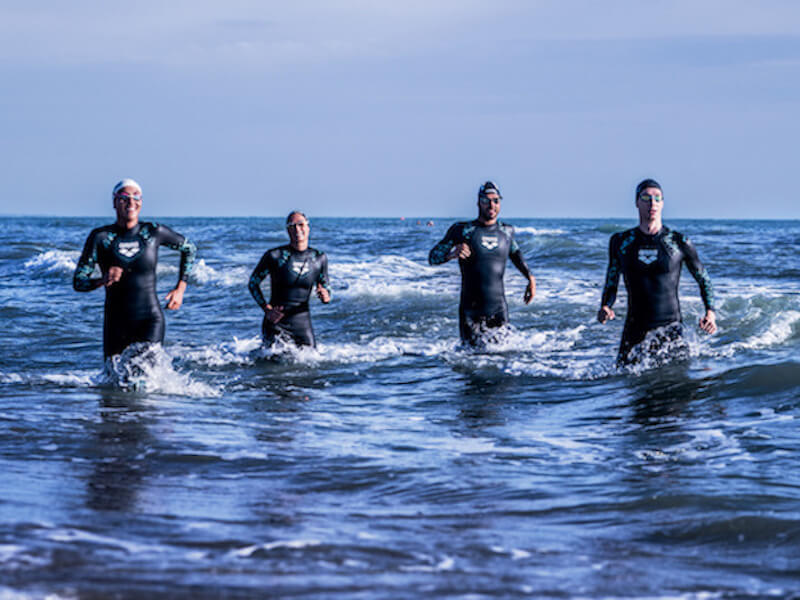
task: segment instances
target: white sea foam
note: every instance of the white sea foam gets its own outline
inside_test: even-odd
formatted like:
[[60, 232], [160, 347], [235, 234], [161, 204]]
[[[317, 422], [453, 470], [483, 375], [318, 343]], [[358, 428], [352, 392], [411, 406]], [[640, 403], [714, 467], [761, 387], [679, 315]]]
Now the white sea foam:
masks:
[[394, 357], [409, 354], [424, 356], [436, 356], [454, 348], [453, 341], [423, 341], [418, 338], [393, 338], [381, 336], [366, 343], [345, 343], [319, 344], [316, 349], [307, 347], [299, 348], [291, 344], [284, 344], [276, 343], [273, 347], [262, 349], [262, 357], [275, 357], [290, 361], [308, 365], [317, 365], [329, 363], [342, 364], [367, 363], [374, 363]]
[[555, 228], [550, 229], [546, 228], [539, 228], [523, 226], [524, 227], [519, 227], [515, 226], [514, 229], [515, 233], [523, 233], [537, 235], [562, 235], [568, 233], [564, 230]]
[[192, 349], [173, 347], [170, 351], [173, 355], [201, 364], [213, 367], [223, 367], [227, 365], [238, 365], [251, 364], [260, 359], [269, 358], [288, 363], [294, 363], [312, 366], [330, 364], [374, 363], [393, 357], [410, 354], [420, 356], [433, 356], [454, 350], [456, 344], [452, 340], [426, 341], [419, 338], [394, 338], [381, 336], [365, 343], [319, 343], [317, 348], [301, 347], [279, 341], [269, 348], [263, 347], [259, 336], [240, 340], [236, 337], [232, 342]]
[[454, 568], [455, 564], [454, 558], [447, 556], [443, 556], [439, 561], [439, 562], [433, 565], [414, 565], [400, 566], [400, 570], [408, 572], [425, 572], [429, 573], [445, 571], [450, 571]]
[[218, 285], [227, 287], [236, 286], [243, 286], [247, 284], [250, 272], [247, 267], [241, 266], [223, 269], [217, 269], [206, 264], [205, 259], [200, 259], [195, 265], [190, 277], [196, 282], [203, 285], [208, 284]]
[[251, 364], [265, 358], [289, 364], [297, 364], [312, 367], [331, 365], [373, 364], [400, 356], [440, 357], [448, 364], [467, 369], [492, 369], [509, 375], [552, 376], [570, 380], [593, 379], [604, 377], [616, 372], [612, 357], [607, 357], [602, 348], [581, 348], [589, 326], [582, 324], [569, 329], [542, 331], [522, 331], [509, 327], [501, 330], [501, 336], [478, 349], [466, 348], [453, 337], [433, 338], [420, 335], [400, 336], [379, 336], [363, 342], [339, 343], [319, 343], [317, 348], [299, 347], [289, 343], [276, 342], [272, 347], [264, 348], [258, 336], [193, 349], [177, 346], [170, 347], [172, 356], [210, 367]]
[[780, 312], [770, 318], [768, 326], [764, 329], [744, 340], [732, 343], [730, 347], [733, 351], [741, 349], [759, 349], [778, 345], [794, 337], [800, 329], [800, 311], [790, 310]]
[[383, 255], [371, 261], [330, 264], [330, 276], [335, 286], [338, 282], [345, 283], [347, 287], [340, 293], [345, 296], [386, 296], [452, 294], [453, 290], [443, 283], [441, 276], [442, 271], [437, 268], [396, 255]]
[[78, 596], [71, 593], [37, 592], [23, 592], [4, 587], [0, 587], [0, 600], [78, 600]]
[[89, 542], [105, 546], [119, 548], [124, 550], [128, 553], [152, 554], [164, 552], [164, 546], [149, 544], [140, 544], [107, 536], [98, 535], [84, 530], [70, 528], [68, 529], [56, 529], [49, 532], [46, 536], [49, 540], [61, 542], [66, 542], [71, 544], [78, 541], [83, 542]]
[[300, 549], [322, 545], [320, 541], [313, 539], [307, 540], [299, 539], [297, 540], [284, 540], [260, 544], [251, 545], [237, 550], [231, 551], [229, 555], [241, 558], [247, 558], [251, 556], [256, 552], [260, 550], [270, 551], [278, 549]]
[[24, 380], [23, 376], [17, 373], [8, 373], [0, 372], [0, 383], [5, 384], [11, 384], [22, 383]]
[[262, 355], [259, 351], [262, 345], [260, 336], [240, 340], [234, 336], [233, 341], [203, 347], [196, 349], [191, 349], [181, 346], [174, 346], [169, 349], [171, 356], [187, 359], [194, 362], [213, 367], [220, 367], [228, 365], [238, 365], [251, 364]]
[[48, 250], [37, 255], [25, 261], [24, 266], [27, 269], [34, 269], [43, 272], [68, 273], [73, 273], [77, 265], [77, 260], [79, 256], [78, 252], [59, 250]]
[[96, 385], [102, 381], [102, 376], [96, 373], [76, 372], [71, 372], [62, 374], [58, 373], [46, 374], [42, 375], [42, 379], [47, 382], [66, 387], [87, 387]]
[[528, 558], [532, 556], [530, 552], [524, 550], [512, 548], [513, 549], [507, 549], [501, 546], [491, 546], [490, 549], [493, 552], [497, 554], [506, 554], [510, 555], [513, 560], [518, 560]]

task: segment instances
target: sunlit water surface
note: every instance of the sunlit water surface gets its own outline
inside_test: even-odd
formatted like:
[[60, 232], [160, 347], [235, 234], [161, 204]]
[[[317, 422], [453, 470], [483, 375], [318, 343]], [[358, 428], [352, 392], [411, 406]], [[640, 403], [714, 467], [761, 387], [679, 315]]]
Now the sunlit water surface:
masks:
[[[744, 598], [792, 596], [800, 589], [800, 361], [800, 222], [682, 221], [667, 223], [693, 238], [717, 288], [719, 334], [690, 333], [691, 361], [623, 373], [613, 368], [622, 319], [603, 326], [595, 323], [610, 234], [634, 223], [584, 220], [513, 220], [520, 244], [539, 282], [534, 304], [522, 304], [524, 280], [509, 263], [506, 280], [513, 330], [504, 342], [476, 352], [460, 348], [457, 337], [457, 265], [427, 266], [427, 252], [450, 225], [445, 221], [313, 219], [312, 244], [328, 253], [334, 298], [330, 305], [311, 302], [319, 350], [268, 353], [259, 347], [260, 311], [247, 292], [248, 275], [264, 251], [285, 241], [279, 219], [169, 219], [164, 222], [198, 242], [199, 260], [181, 311], [168, 314], [166, 345], [141, 364], [120, 361], [115, 373], [103, 373], [101, 361], [102, 291], [79, 295], [71, 290], [71, 276], [84, 238], [105, 219], [3, 218], [0, 230], [0, 348], [0, 598], [210, 597], [439, 598]], [[702, 308], [696, 284], [685, 271], [681, 285], [685, 322], [696, 323]], [[162, 248], [158, 292], [165, 295], [177, 277], [177, 255]], [[616, 310], [624, 315], [623, 291]]]

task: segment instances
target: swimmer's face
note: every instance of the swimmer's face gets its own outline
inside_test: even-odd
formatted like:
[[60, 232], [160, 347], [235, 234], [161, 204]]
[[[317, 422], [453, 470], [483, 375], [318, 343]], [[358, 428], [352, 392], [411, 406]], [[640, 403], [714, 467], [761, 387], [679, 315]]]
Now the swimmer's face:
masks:
[[645, 222], [660, 220], [663, 208], [663, 195], [662, 190], [656, 187], [647, 187], [642, 190], [637, 198], [636, 202], [639, 213], [640, 219]]
[[492, 221], [498, 217], [500, 210], [500, 204], [501, 200], [499, 195], [494, 192], [490, 192], [479, 199], [478, 204], [480, 217], [486, 221]]
[[292, 246], [307, 244], [309, 238], [310, 226], [306, 218], [302, 214], [296, 213], [289, 218], [286, 226]]
[[117, 193], [114, 198], [113, 204], [119, 221], [127, 222], [138, 221], [139, 214], [142, 206], [142, 201], [141, 192], [135, 187], [127, 186], [120, 189]]

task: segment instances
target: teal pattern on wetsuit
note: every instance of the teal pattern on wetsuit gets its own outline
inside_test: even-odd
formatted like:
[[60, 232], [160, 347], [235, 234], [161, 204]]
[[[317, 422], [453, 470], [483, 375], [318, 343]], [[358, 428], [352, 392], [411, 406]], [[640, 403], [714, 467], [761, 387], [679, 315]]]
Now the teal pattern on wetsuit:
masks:
[[113, 266], [122, 268], [123, 274], [119, 281], [106, 288], [104, 315], [104, 353], [106, 357], [118, 354], [133, 342], [163, 342], [164, 324], [163, 312], [156, 294], [156, 269], [159, 245], [180, 251], [179, 281], [186, 281], [193, 268], [196, 255], [196, 246], [185, 237], [162, 225], [142, 221], [129, 230], [114, 224], [95, 229], [88, 236], [73, 277], [73, 286], [76, 291], [89, 291], [98, 287], [101, 278], [92, 278], [97, 265], [104, 274]]
[[614, 303], [617, 295], [620, 274], [624, 278], [628, 299], [628, 306], [621, 350], [623, 354], [642, 340], [648, 331], [673, 323], [682, 321], [678, 293], [679, 282], [682, 265], [686, 265], [699, 287], [702, 300], [706, 310], [714, 310], [714, 291], [707, 271], [700, 261], [695, 247], [687, 237], [665, 226], [655, 235], [644, 234], [638, 227], [612, 235], [609, 244], [609, 261], [600, 305], [611, 307]]
[[309, 299], [312, 291], [318, 283], [330, 293], [327, 256], [322, 252], [310, 247], [302, 252], [294, 249], [289, 244], [266, 251], [251, 275], [248, 285], [249, 291], [262, 310], [266, 310], [267, 304], [260, 287], [266, 276], [270, 275], [270, 306], [283, 306], [283, 318], [276, 324], [271, 323], [265, 316], [262, 325], [265, 342], [269, 343], [280, 334], [288, 335], [297, 345], [316, 345], [309, 310]]
[[508, 321], [508, 312], [503, 280], [506, 263], [508, 258], [526, 278], [530, 278], [530, 270], [514, 237], [513, 226], [500, 222], [490, 225], [483, 225], [477, 220], [468, 222], [459, 222], [450, 227], [444, 238], [433, 247], [429, 254], [429, 264], [436, 265], [444, 263], [455, 246], [464, 243], [469, 244], [471, 255], [466, 259], [459, 259], [462, 282], [459, 309], [461, 338], [474, 344], [477, 328], [500, 326]]

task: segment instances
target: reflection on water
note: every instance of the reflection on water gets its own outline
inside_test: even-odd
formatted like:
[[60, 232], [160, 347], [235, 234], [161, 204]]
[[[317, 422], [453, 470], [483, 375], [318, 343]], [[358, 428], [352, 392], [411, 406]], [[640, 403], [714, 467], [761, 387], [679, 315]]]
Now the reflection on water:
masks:
[[93, 468], [87, 483], [87, 507], [98, 510], [123, 511], [134, 511], [137, 492], [147, 474], [147, 454], [155, 443], [144, 421], [146, 410], [135, 396], [111, 390], [101, 392], [99, 412], [100, 421], [93, 426], [91, 433], [91, 441], [87, 449]]

